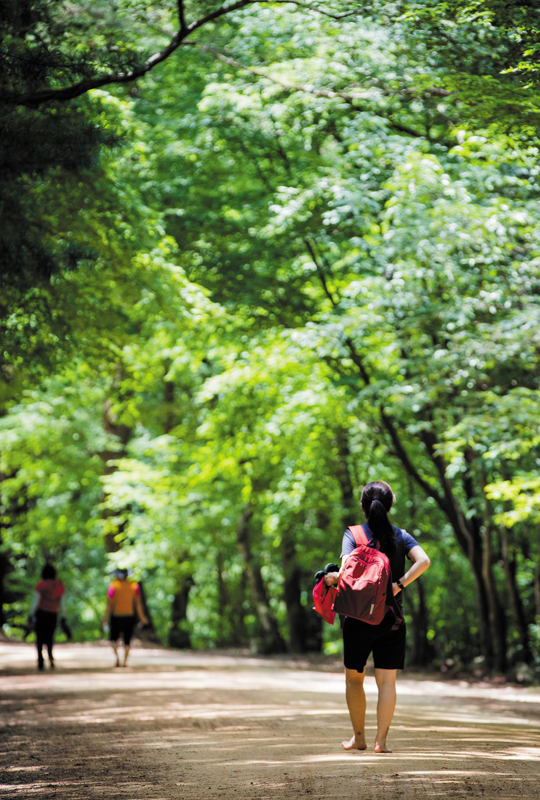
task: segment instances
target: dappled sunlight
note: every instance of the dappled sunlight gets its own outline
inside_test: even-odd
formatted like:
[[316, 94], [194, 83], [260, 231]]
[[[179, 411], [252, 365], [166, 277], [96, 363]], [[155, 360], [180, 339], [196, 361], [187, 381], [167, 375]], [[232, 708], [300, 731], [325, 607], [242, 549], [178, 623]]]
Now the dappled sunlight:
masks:
[[427, 775], [434, 776], [432, 775], [439, 774], [446, 777], [451, 775], [462, 776], [481, 775], [483, 776], [488, 775], [494, 777], [507, 777], [512, 775], [508, 772], [478, 771], [480, 770], [454, 770], [446, 769], [444, 770], [415, 770], [403, 772], [399, 776], [402, 780], [406, 780], [409, 775], [411, 780], [414, 780], [416, 776]]
[[18, 767], [12, 766], [5, 768], [5, 772], [26, 772], [39, 771], [45, 768], [41, 766], [20, 766]]
[[503, 759], [511, 759], [540, 761], [540, 747], [518, 747], [509, 749], [505, 752], [498, 756]]
[[[382, 760], [396, 762], [420, 762], [425, 765], [431, 762], [448, 763], [459, 761], [460, 765], [468, 762], [481, 760], [485, 762], [502, 761], [513, 759], [536, 761], [540, 760], [539, 748], [504, 748], [496, 752], [477, 751], [448, 750], [441, 746], [442, 742], [437, 742], [431, 749], [425, 748], [412, 750], [402, 746], [393, 739], [392, 744], [394, 752], [385, 754], [376, 754], [369, 750], [363, 751], [344, 751], [335, 743], [336, 752], [331, 753], [325, 752], [297, 755], [289, 751], [280, 760], [270, 756], [243, 760], [235, 757], [234, 761], [229, 760], [218, 762], [223, 766], [236, 766], [249, 767], [256, 764], [265, 765], [300, 766], [305, 763], [346, 761], [352, 759], [358, 759], [364, 762], [378, 763]], [[239, 745], [233, 748], [214, 745], [216, 753], [225, 750], [242, 751], [244, 745]], [[303, 751], [310, 748], [301, 742], [297, 747]], [[314, 749], [322, 750], [321, 743], [310, 746]], [[491, 775], [496, 774], [490, 767], [486, 767], [486, 772]], [[423, 774], [426, 770], [416, 770], [410, 774]], [[474, 770], [461, 770], [465, 774], [474, 774]], [[445, 767], [440, 774], [446, 774], [449, 768]], [[451, 770], [457, 774], [460, 770]], [[431, 775], [434, 770], [428, 770]]]
[[[491, 791], [501, 800], [514, 800], [511, 786], [531, 786], [540, 760], [539, 692], [525, 690], [499, 691], [490, 686], [409, 678], [400, 679], [398, 706], [389, 741], [394, 753], [374, 755], [376, 688], [372, 675], [366, 681], [368, 708], [366, 723], [368, 751], [345, 752], [339, 744], [348, 733], [350, 724], [344, 698], [343, 673], [326, 673], [311, 669], [296, 670], [255, 659], [237, 665], [203, 654], [186, 660], [184, 654], [152, 652], [150, 659], [159, 669], [136, 664], [128, 671], [88, 669], [88, 661], [97, 662], [109, 653], [98, 647], [87, 659], [88, 648], [76, 648], [77, 653], [84, 652], [84, 670], [59, 668], [55, 674], [9, 673], [3, 682], [0, 702], [8, 720], [3, 751], [4, 779], [10, 797], [77, 800], [132, 798], [136, 800], [218, 800], [231, 794], [242, 800], [269, 797], [286, 800], [292, 795], [333, 800], [343, 797], [349, 781], [361, 778], [371, 798], [382, 798], [389, 786], [436, 797], [450, 791], [453, 797]], [[109, 794], [112, 779], [116, 794]], [[248, 787], [243, 795], [238, 785]]]
[[[169, 694], [169, 701], [164, 703], [147, 691], [144, 695], [145, 703], [130, 705], [124, 703], [124, 693], [110, 692], [107, 709], [81, 706], [74, 714], [57, 714], [56, 720], [66, 722], [78, 720], [90, 724], [100, 723], [105, 719], [110, 721], [123, 718], [127, 713], [132, 721], [145, 721], [198, 720], [201, 724], [206, 721], [215, 723], [216, 727], [227, 726], [232, 718], [240, 717], [245, 725], [248, 721], [255, 725], [259, 719], [287, 721], [324, 718], [327, 726], [337, 718], [341, 719], [341, 725], [349, 720], [345, 705], [336, 708], [334, 703], [324, 706], [307, 707], [292, 701], [288, 704], [248, 703], [236, 702], [244, 693], [236, 690], [228, 692], [229, 702], [213, 702], [209, 696], [204, 707], [192, 702], [192, 694], [187, 692], [185, 701], [173, 694]], [[509, 729], [516, 729], [516, 734], [524, 726], [535, 727], [538, 723], [535, 718], [510, 717], [503, 724], [498, 716], [492, 716], [475, 709], [454, 714], [445, 711], [444, 725], [432, 724], [431, 720], [440, 719], [440, 710], [423, 711], [422, 716], [429, 719], [421, 724], [414, 717], [408, 718], [403, 711], [399, 712], [394, 727], [395, 732], [414, 729], [416, 733], [459, 735], [459, 742], [474, 741], [480, 736], [494, 736], [495, 742], [508, 735]], [[474, 737], [469, 739], [466, 732], [469, 727], [474, 729]], [[493, 735], [496, 730], [500, 731], [498, 737]]]

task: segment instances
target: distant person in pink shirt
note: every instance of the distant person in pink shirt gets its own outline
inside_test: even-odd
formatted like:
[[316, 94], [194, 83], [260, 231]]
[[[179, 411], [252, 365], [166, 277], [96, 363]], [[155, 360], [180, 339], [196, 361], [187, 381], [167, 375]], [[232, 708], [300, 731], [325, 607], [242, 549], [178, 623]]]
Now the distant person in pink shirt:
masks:
[[33, 623], [36, 635], [36, 643], [38, 658], [37, 666], [39, 671], [44, 671], [43, 646], [45, 645], [48, 655], [51, 669], [55, 667], [53, 653], [54, 635], [59, 614], [61, 619], [65, 618], [64, 603], [64, 587], [61, 580], [57, 579], [55, 567], [50, 564], [46, 564], [43, 569], [41, 575], [42, 580], [37, 584], [28, 619]]

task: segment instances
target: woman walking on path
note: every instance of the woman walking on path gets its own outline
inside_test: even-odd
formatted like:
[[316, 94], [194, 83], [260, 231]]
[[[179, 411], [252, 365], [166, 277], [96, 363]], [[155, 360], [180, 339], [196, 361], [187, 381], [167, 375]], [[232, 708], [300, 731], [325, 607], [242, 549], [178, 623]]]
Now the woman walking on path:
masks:
[[43, 568], [41, 575], [42, 580], [37, 584], [29, 614], [29, 619], [35, 630], [38, 661], [37, 666], [40, 671], [44, 670], [43, 648], [44, 644], [48, 654], [51, 670], [55, 665], [53, 655], [54, 636], [58, 615], [63, 619], [65, 615], [64, 608], [64, 587], [61, 581], [56, 576], [56, 569], [51, 564], [46, 564]]
[[[117, 579], [112, 581], [109, 587], [107, 595], [108, 599], [104, 620], [104, 625], [109, 624], [109, 636], [116, 659], [115, 667], [126, 667], [129, 654], [132, 635], [137, 619], [136, 612], [143, 625], [149, 624], [142, 606], [140, 589], [137, 583], [127, 580], [127, 570], [116, 570]], [[118, 652], [118, 641], [122, 635], [124, 646], [124, 659], [121, 665]]]
[[[406, 632], [405, 620], [394, 631], [395, 615], [390, 609], [381, 623], [374, 625], [346, 616], [343, 621], [344, 659], [346, 682], [346, 698], [353, 729], [353, 737], [341, 743], [345, 750], [365, 750], [367, 746], [365, 738], [365, 724], [366, 702], [364, 688], [365, 668], [369, 654], [373, 653], [376, 683], [378, 688], [377, 721], [377, 732], [374, 753], [390, 753], [386, 740], [396, 705], [396, 681], [397, 669], [404, 669]], [[403, 607], [403, 591], [429, 567], [430, 561], [426, 553], [411, 535], [391, 524], [388, 515], [395, 499], [392, 490], [387, 483], [381, 481], [367, 484], [362, 491], [361, 504], [366, 520], [362, 528], [371, 547], [376, 547], [388, 556], [392, 571], [392, 590], [399, 608]], [[353, 535], [348, 527], [343, 537], [341, 572], [348, 556], [357, 546]], [[328, 585], [337, 584], [340, 573], [334, 572], [327, 575], [325, 580]], [[405, 573], [405, 555], [414, 563]]]

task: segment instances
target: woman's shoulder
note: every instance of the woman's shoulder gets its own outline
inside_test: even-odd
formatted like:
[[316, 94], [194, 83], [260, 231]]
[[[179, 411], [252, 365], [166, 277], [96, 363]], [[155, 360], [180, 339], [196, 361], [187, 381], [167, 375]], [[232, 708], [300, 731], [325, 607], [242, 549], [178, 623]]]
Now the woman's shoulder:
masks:
[[409, 535], [406, 529], [402, 528], [398, 527], [400, 526], [393, 525], [394, 530], [397, 536], [398, 535], [403, 536], [407, 536]]
[[400, 544], [404, 545], [407, 551], [412, 547], [418, 544], [414, 537], [406, 530], [402, 529], [397, 526], [393, 525], [396, 537], [396, 541]]

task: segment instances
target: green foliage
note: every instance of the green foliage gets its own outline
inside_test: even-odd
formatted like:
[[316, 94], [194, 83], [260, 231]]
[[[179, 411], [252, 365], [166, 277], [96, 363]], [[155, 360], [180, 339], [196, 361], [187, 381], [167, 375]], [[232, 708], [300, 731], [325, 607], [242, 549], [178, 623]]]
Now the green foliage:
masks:
[[[8, 105], [7, 129], [18, 145], [2, 158], [11, 164], [3, 200], [8, 223], [2, 231], [7, 289], [3, 302], [2, 483], [3, 552], [10, 563], [8, 623], [19, 620], [42, 558], [54, 557], [67, 584], [77, 637], [96, 636], [109, 568], [126, 565], [143, 582], [159, 637], [200, 647], [243, 646], [318, 649], [321, 635], [310, 610], [312, 573], [338, 556], [343, 528], [358, 520], [361, 485], [382, 476], [398, 496], [394, 521], [416, 536], [434, 563], [422, 582], [427, 602], [412, 592], [408, 602], [427, 662], [465, 665], [492, 657], [481, 640], [492, 622], [482, 601], [498, 604], [509, 631], [497, 664], [534, 661], [538, 540], [531, 533], [538, 520], [538, 330], [540, 186], [536, 140], [537, 92], [506, 67], [517, 64], [516, 34], [521, 18], [488, 3], [454, 12], [453, 5], [415, 3], [378, 17], [336, 19], [282, 4], [260, 4], [224, 17], [133, 86], [99, 89], [78, 100], [32, 108]], [[36, 5], [24, 37], [12, 7], [9, 84], [19, 93], [133, 65], [164, 42], [175, 22], [171, 11], [126, 1], [82, 7], [75, 20], [47, 4]], [[40, 63], [47, 55], [49, 68], [30, 77], [16, 59]], [[339, 650], [338, 628], [323, 633], [327, 653]], [[191, 3], [185, 10], [192, 19], [213, 9], [212, 3]], [[19, 133], [36, 122], [26, 142]]]

